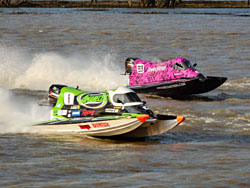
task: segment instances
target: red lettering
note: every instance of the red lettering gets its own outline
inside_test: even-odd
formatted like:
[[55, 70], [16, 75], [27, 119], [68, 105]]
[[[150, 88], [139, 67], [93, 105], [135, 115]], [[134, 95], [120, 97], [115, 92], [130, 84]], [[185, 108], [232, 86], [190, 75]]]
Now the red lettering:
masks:
[[109, 123], [94, 123], [91, 125], [95, 128], [109, 127], [110, 126]]
[[82, 110], [81, 116], [86, 116], [91, 115], [89, 116], [94, 116], [95, 111], [93, 110]]

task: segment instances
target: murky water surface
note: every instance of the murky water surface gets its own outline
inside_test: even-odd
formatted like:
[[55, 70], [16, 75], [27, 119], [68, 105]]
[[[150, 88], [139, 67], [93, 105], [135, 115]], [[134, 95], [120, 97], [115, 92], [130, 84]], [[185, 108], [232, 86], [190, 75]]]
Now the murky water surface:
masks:
[[[91, 9], [0, 9], [0, 144], [0, 187], [168, 187], [250, 187], [250, 61], [250, 14], [249, 9], [105, 9], [99, 11], [91, 11]], [[138, 57], [158, 61], [182, 56], [198, 64], [198, 69], [206, 75], [228, 77], [228, 81], [216, 90], [184, 100], [176, 100], [144, 95], [140, 95], [155, 112], [167, 114], [182, 115], [187, 118], [183, 124], [168, 133], [139, 141], [117, 141], [86, 138], [76, 134], [69, 135], [39, 134], [30, 132], [32, 122], [49, 119], [49, 106], [47, 106], [47, 89], [53, 83], [60, 83], [95, 91], [113, 88], [127, 84], [127, 77], [119, 75], [124, 72], [124, 62], [127, 57]]]

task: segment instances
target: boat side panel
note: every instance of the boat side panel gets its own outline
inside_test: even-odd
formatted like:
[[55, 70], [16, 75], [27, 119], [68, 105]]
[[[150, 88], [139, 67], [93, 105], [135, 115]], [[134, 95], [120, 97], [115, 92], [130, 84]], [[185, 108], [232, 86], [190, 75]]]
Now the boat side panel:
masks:
[[135, 129], [140, 126], [143, 123], [136, 118], [124, 118], [122, 119], [113, 120], [107, 121], [87, 122], [78, 123], [64, 124], [46, 124], [36, 125], [34, 126], [35, 130], [39, 131], [40, 132], [78, 132], [82, 134], [93, 136], [110, 136], [123, 134], [131, 131]]
[[197, 78], [191, 79], [191, 80], [175, 82], [171, 83], [161, 83], [161, 85], [151, 85], [146, 87], [144, 86], [133, 86], [129, 88], [133, 89], [135, 92], [140, 93], [144, 93], [162, 96], [165, 97], [183, 97], [194, 94], [199, 94], [211, 91], [223, 84], [227, 79], [226, 77], [216, 77], [208, 76], [205, 80], [201, 80]]
[[175, 80], [177, 80], [181, 78], [192, 78], [197, 77], [199, 73], [193, 68], [189, 68], [181, 70], [177, 70], [173, 68], [173, 65], [177, 63], [181, 63], [183, 61], [188, 61], [182, 57], [178, 57], [178, 58], [168, 61], [159, 63], [146, 61], [146, 60], [137, 59], [134, 64], [133, 70], [130, 76], [129, 77], [129, 85], [131, 86], [140, 85], [144, 85], [158, 83], [166, 81]]

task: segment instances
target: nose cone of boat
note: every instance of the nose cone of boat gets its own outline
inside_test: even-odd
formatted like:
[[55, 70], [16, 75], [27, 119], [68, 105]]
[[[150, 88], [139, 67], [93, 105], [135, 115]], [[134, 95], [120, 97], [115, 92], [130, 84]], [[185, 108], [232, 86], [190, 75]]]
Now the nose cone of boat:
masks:
[[176, 120], [177, 118], [177, 125], [178, 125], [185, 120], [185, 117], [181, 116], [177, 116]]
[[220, 79], [218, 79], [222, 82], [220, 83], [224, 83], [227, 79], [227, 77], [220, 77]]
[[148, 119], [149, 115], [139, 115], [141, 116], [137, 116], [136, 118], [143, 123]]

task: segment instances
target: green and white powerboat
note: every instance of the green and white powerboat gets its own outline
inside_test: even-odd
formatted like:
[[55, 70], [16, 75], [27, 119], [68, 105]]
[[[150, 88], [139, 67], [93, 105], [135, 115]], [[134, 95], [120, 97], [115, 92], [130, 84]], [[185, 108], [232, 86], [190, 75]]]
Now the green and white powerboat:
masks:
[[121, 137], [140, 138], [153, 136], [165, 133], [177, 126], [186, 119], [182, 116], [175, 116], [156, 114], [144, 103], [134, 91], [126, 87], [120, 87], [117, 89], [100, 92], [89, 92], [81, 90], [77, 88], [70, 87], [63, 85], [54, 84], [49, 89], [49, 99], [52, 106], [51, 113], [51, 120], [42, 122], [35, 123], [33, 127], [38, 130], [44, 132], [77, 132], [85, 135], [97, 137], [111, 137], [115, 136]]

